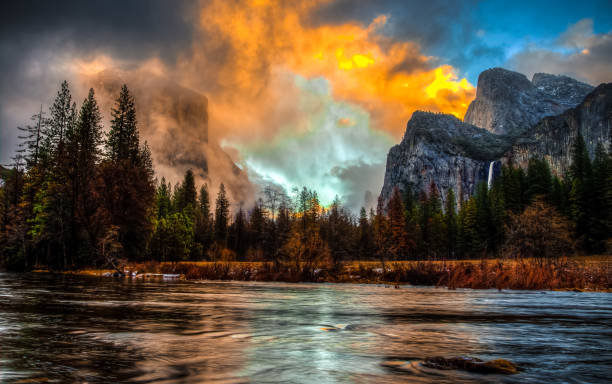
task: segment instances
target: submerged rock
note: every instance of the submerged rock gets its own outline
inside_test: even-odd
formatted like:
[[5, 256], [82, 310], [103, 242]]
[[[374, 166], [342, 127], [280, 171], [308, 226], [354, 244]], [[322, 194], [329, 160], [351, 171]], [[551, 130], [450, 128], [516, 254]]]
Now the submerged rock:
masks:
[[383, 361], [381, 364], [381, 366], [394, 369], [396, 368], [400, 368], [410, 363], [407, 361], [391, 360], [389, 361]]
[[358, 326], [353, 324], [336, 324], [338, 325], [322, 327], [319, 329], [327, 332], [346, 331], [353, 331], [358, 329]]
[[507, 360], [501, 359], [497, 359], [485, 362], [477, 358], [467, 357], [456, 357], [452, 358], [436, 357], [428, 357], [421, 364], [429, 368], [444, 370], [462, 370], [479, 373], [500, 374], [514, 374], [518, 373], [518, 366]]

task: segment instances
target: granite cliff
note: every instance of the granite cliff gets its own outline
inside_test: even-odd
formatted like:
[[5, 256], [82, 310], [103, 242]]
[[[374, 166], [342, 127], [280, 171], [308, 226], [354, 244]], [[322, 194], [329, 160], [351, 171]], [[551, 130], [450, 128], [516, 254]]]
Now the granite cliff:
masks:
[[504, 155], [501, 160], [507, 163], [510, 159], [516, 165], [526, 168], [529, 161], [533, 156], [538, 156], [547, 160], [553, 173], [560, 176], [565, 174], [569, 169], [571, 157], [571, 147], [579, 132], [583, 137], [587, 146], [590, 156], [593, 157], [598, 143], [601, 142], [605, 148], [609, 148], [611, 143], [612, 129], [612, 83], [602, 84], [596, 88], [577, 106], [566, 111], [559, 115], [544, 118], [522, 135], [515, 140], [512, 146]]
[[156, 170], [160, 176], [164, 176], [173, 183], [181, 181], [186, 170], [192, 168], [198, 183], [206, 182], [214, 190], [223, 182], [234, 201], [249, 201], [254, 194], [253, 186], [248, 177], [234, 162], [228, 153], [223, 150], [217, 142], [209, 139], [209, 110], [207, 96], [182, 86], [171, 80], [149, 73], [134, 73], [115, 70], [105, 70], [86, 80], [95, 90], [104, 111], [110, 111], [121, 86], [126, 83], [135, 97], [137, 113], [141, 138], [147, 141], [151, 149]]
[[463, 122], [451, 115], [438, 114], [416, 111], [408, 123], [405, 135], [401, 143], [391, 148], [387, 159], [385, 179], [382, 191], [383, 198], [387, 201], [396, 185], [401, 191], [409, 184], [416, 190], [426, 189], [433, 179], [442, 195], [446, 196], [446, 192], [450, 187], [463, 199], [467, 199], [473, 192], [477, 184], [488, 177], [488, 166], [492, 161], [500, 158], [511, 144], [508, 137], [493, 134], [486, 130]]
[[453, 187], [459, 203], [473, 194], [478, 183], [489, 181], [498, 175], [502, 164], [511, 160], [519, 166], [526, 167], [530, 158], [539, 157], [548, 160], [554, 172], [561, 175], [567, 170], [571, 155], [571, 145], [579, 130], [582, 134], [592, 155], [598, 142], [610, 143], [612, 120], [612, 84], [603, 84], [596, 88], [567, 77], [547, 74], [535, 74], [531, 82], [522, 74], [495, 67], [479, 75], [476, 98], [470, 105], [463, 122], [449, 115], [416, 111], [411, 117], [402, 141], [391, 149], [388, 155], [384, 184], [381, 193], [382, 198], [387, 202], [395, 186], [402, 190], [410, 184], [414, 190], [426, 190], [432, 181], [436, 184], [443, 200], [448, 189]]
[[544, 117], [560, 114], [566, 109], [576, 106], [594, 87], [564, 76], [558, 76], [539, 73], [534, 75], [533, 80], [529, 81], [523, 74], [500, 68], [492, 68], [481, 73], [478, 80], [476, 98], [470, 103], [464, 119], [465, 122], [488, 130], [493, 133], [500, 134], [520, 135]]

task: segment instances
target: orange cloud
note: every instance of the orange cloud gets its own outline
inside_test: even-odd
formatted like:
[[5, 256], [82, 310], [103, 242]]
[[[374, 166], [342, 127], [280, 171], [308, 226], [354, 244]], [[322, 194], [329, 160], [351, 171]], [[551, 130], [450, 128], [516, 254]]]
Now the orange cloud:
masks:
[[[306, 19], [308, 13], [328, 0], [313, 0], [296, 3], [273, 0], [235, 0], [214, 0], [203, 5], [199, 20], [201, 30], [207, 40], [196, 43], [193, 56], [183, 58], [184, 73], [193, 73], [201, 62], [211, 63], [219, 58], [210, 55], [216, 51], [224, 58], [222, 66], [215, 65], [218, 84], [224, 91], [222, 97], [211, 97], [211, 102], [228, 103], [235, 107], [247, 98], [246, 104], [261, 104], [256, 101], [274, 101], [288, 89], [274, 89], [271, 85], [284, 83], [271, 78], [284, 70], [308, 77], [322, 76], [330, 82], [334, 97], [360, 105], [372, 115], [374, 127], [401, 136], [406, 122], [414, 110], [421, 109], [449, 113], [462, 118], [476, 91], [466, 79], [458, 79], [454, 68], [448, 65], [434, 67], [432, 58], [424, 55], [416, 42], [398, 41], [381, 33], [387, 22], [387, 16], [379, 15], [367, 26], [352, 23], [312, 26]], [[254, 110], [253, 120], [259, 118]], [[227, 108], [219, 104], [220, 111]], [[260, 125], [254, 121], [252, 126]]]
[[[205, 179], [215, 186], [222, 181], [235, 192], [235, 201], [247, 201], [252, 189], [243, 176], [247, 174], [263, 181], [271, 180], [286, 187], [307, 185], [323, 192], [332, 199], [335, 194], [350, 196], [355, 206], [360, 204], [358, 196], [367, 191], [377, 194], [382, 180], [386, 152], [392, 141], [387, 132], [397, 139], [404, 133], [406, 122], [416, 109], [449, 113], [462, 118], [476, 91], [466, 79], [458, 79], [455, 68], [449, 65], [436, 65], [436, 59], [425, 55], [417, 43], [397, 40], [383, 33], [388, 20], [386, 15], [378, 15], [367, 25], [348, 23], [329, 25], [313, 24], [308, 15], [328, 0], [306, 0], [298, 2], [275, 0], [211, 0], [203, 2], [197, 19], [198, 27], [191, 49], [181, 53], [174, 65], [153, 58], [135, 65], [102, 55], [86, 60], [71, 60], [72, 69], [88, 84], [99, 71], [120, 67], [124, 69], [123, 76], [141, 101], [139, 106], [149, 106], [151, 118], [142, 117], [143, 137], [149, 140], [159, 173], [177, 181], [188, 166], [197, 169], [206, 166]], [[194, 121], [167, 117], [182, 111], [185, 103], [165, 100], [166, 87], [176, 82], [182, 86], [182, 92], [207, 95], [206, 119]], [[352, 169], [366, 170], [358, 178], [347, 180]], [[235, 169], [229, 157], [245, 171]], [[193, 115], [193, 108], [186, 108], [185, 113]]]

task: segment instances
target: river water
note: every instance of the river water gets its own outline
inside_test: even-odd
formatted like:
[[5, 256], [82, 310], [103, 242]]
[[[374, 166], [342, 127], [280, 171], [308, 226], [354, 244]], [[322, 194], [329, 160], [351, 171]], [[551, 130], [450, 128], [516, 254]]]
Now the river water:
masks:
[[[409, 383], [494, 382], [507, 383], [542, 382], [610, 382], [612, 375], [612, 294], [566, 292], [449, 290], [441, 288], [402, 287], [398, 289], [379, 285], [156, 281], [36, 274], [0, 274], [0, 383], [25, 382], [245, 383]], [[516, 362], [523, 370], [514, 376], [483, 375], [450, 370], [438, 371], [421, 366], [420, 361], [429, 356], [473, 356], [484, 360], [503, 358]], [[405, 361], [402, 369], [387, 368], [388, 361]]]

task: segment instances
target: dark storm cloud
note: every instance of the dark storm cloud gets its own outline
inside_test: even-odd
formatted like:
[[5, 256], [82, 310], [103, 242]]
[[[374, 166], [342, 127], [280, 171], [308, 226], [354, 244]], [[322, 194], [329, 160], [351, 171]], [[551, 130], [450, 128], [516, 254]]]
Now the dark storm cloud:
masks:
[[20, 49], [25, 50], [47, 40], [51, 36], [60, 36], [61, 40], [70, 41], [78, 50], [101, 49], [124, 56], [137, 58], [155, 52], [166, 58], [171, 58], [186, 47], [190, 43], [192, 35], [192, 24], [189, 19], [197, 13], [195, 8], [196, 2], [192, 0], [175, 1], [157, 0], [87, 1], [72, 0], [68, 1], [26, 1], [2, 2], [0, 17], [0, 38], [6, 47], [12, 42], [23, 44]]
[[385, 170], [385, 162], [384, 161], [374, 164], [368, 164], [361, 162], [354, 164], [350, 164], [344, 167], [336, 167], [331, 171], [338, 179], [343, 181], [347, 187], [345, 193], [342, 197], [344, 205], [354, 212], [359, 212], [360, 208], [364, 207], [368, 210], [375, 207], [377, 202], [374, 196], [378, 195], [380, 187], [383, 183]]
[[195, 22], [191, 19], [197, 15], [197, 2], [193, 0], [176, 1], [154, 0], [90, 1], [25, 1], [3, 1], [0, 6], [0, 100], [2, 107], [0, 114], [0, 163], [6, 163], [12, 154], [17, 137], [15, 126], [27, 122], [27, 117], [39, 108], [36, 103], [47, 104], [49, 96], [64, 77], [70, 75], [60, 68], [53, 68], [54, 61], [61, 55], [73, 55], [83, 58], [100, 53], [135, 62], [151, 57], [156, 57], [170, 63], [191, 44]]
[[367, 25], [378, 15], [385, 14], [390, 18], [383, 32], [399, 40], [408, 40], [418, 42], [425, 48], [437, 45], [443, 46], [472, 38], [473, 34], [471, 19], [472, 15], [470, 11], [479, 1], [473, 0], [432, 0], [428, 1], [416, 0], [337, 0], [317, 8], [310, 16], [309, 20], [313, 25], [334, 24], [355, 21]]

